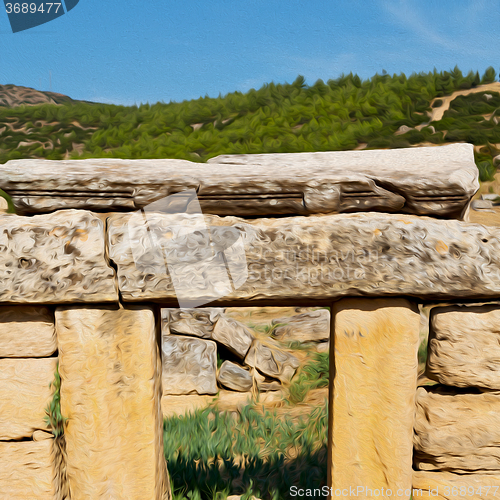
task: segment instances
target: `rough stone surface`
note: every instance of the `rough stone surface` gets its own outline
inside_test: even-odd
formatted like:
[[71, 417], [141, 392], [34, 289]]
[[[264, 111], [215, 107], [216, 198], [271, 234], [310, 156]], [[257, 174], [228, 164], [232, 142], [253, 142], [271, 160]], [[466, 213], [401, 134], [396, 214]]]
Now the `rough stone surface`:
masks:
[[256, 326], [262, 330], [263, 327], [268, 327], [271, 325], [273, 320], [285, 317], [291, 317], [300, 314], [312, 311], [314, 309], [310, 307], [275, 307], [277, 306], [265, 307], [246, 306], [244, 307], [229, 307], [225, 309], [225, 315], [243, 323], [248, 327], [253, 328]]
[[194, 309], [162, 308], [162, 325], [167, 325], [171, 333], [177, 334], [192, 335], [202, 338], [210, 339], [213, 333], [214, 325], [217, 320], [223, 313], [224, 308], [202, 308]]
[[404, 299], [344, 299], [333, 304], [335, 349], [335, 356], [331, 356], [333, 379], [333, 397], [330, 401], [329, 467], [331, 486], [342, 489], [360, 485], [366, 488], [389, 488], [393, 491], [410, 488], [412, 483], [413, 423], [418, 364], [417, 357], [419, 326], [420, 317], [416, 306]]
[[452, 386], [463, 387], [477, 386], [493, 389], [500, 389], [500, 305], [484, 305], [477, 307], [461, 307], [453, 306], [433, 309], [431, 316], [431, 326], [427, 364], [427, 376], [443, 384]]
[[243, 392], [251, 390], [253, 385], [253, 378], [249, 372], [240, 366], [230, 361], [224, 361], [219, 370], [219, 373], [217, 379], [220, 384], [230, 389]]
[[162, 381], [164, 395], [190, 394], [194, 392], [201, 394], [217, 394], [216, 373], [217, 368], [216, 345], [213, 341], [177, 335], [169, 335], [162, 338], [163, 367]]
[[463, 473], [472, 472], [477, 470], [500, 471], [500, 393], [460, 394], [457, 388], [429, 387], [421, 387], [417, 390], [414, 445], [415, 449], [414, 460], [417, 470], [447, 470], [451, 472]]
[[44, 430], [48, 429], [44, 419], [46, 415], [45, 410], [53, 397], [53, 391], [48, 385], [54, 381], [54, 375], [56, 370], [57, 358], [25, 359], [17, 359], [7, 358], [0, 360], [0, 440], [11, 440], [25, 438], [30, 438], [36, 429]]
[[276, 391], [280, 391], [283, 387], [280, 382], [274, 379], [267, 377], [263, 376], [257, 369], [253, 369], [252, 374], [256, 381], [257, 387], [260, 393], [261, 392]]
[[161, 364], [153, 309], [143, 306], [118, 307], [112, 306], [70, 306], [57, 308], [55, 313], [59, 350], [61, 382], [61, 414], [69, 420], [65, 430], [67, 461], [67, 474], [72, 500], [126, 498], [131, 500], [162, 499], [168, 477], [163, 452], [161, 401]]
[[0, 215], [0, 302], [9, 303], [40, 303], [44, 304], [84, 302], [106, 302], [118, 300], [114, 271], [106, 262], [105, 251], [104, 224], [99, 218], [88, 212], [72, 210], [67, 210], [48, 215], [25, 217], [9, 214]]
[[254, 338], [253, 334], [241, 323], [228, 317], [222, 316], [217, 321], [214, 328], [212, 336], [212, 339], [222, 344], [235, 354], [243, 359], [249, 350]]
[[375, 210], [456, 217], [461, 215], [466, 204], [478, 188], [478, 172], [474, 163], [473, 146], [469, 144], [455, 144], [441, 147], [425, 147], [390, 150], [219, 156], [204, 164], [172, 159], [136, 160], [114, 159], [93, 159], [58, 161], [33, 159], [11, 160], [0, 168], [0, 188], [9, 193], [18, 213], [40, 213], [65, 208], [114, 211], [137, 209], [169, 195], [196, 188], [203, 212], [224, 215], [247, 215], [306, 214]]
[[284, 341], [297, 341], [301, 342], [320, 341], [328, 340], [330, 336], [330, 312], [326, 309], [318, 309], [318, 310], [301, 314], [286, 318], [280, 318], [272, 321], [272, 325], [279, 325], [274, 330], [274, 336], [278, 339]]
[[55, 500], [56, 496], [53, 439], [36, 442], [32, 441], [10, 442], [0, 442], [0, 494], [1, 498], [12, 500]]
[[[247, 304], [263, 300], [296, 301], [298, 297], [309, 302], [347, 296], [379, 296], [404, 295], [433, 299], [498, 297], [500, 293], [500, 229], [464, 222], [412, 216], [371, 213], [251, 220], [205, 216], [215, 244], [224, 239], [225, 231], [230, 226], [240, 231], [249, 275], [237, 289], [222, 294], [224, 301], [245, 300]], [[140, 240], [133, 240], [136, 256], [141, 264], [135, 265], [127, 224], [131, 214], [112, 216], [109, 222], [109, 255], [117, 267], [119, 287], [125, 301], [155, 300], [176, 302], [176, 296], [171, 276], [166, 270], [154, 272], [144, 264], [155, 259], [157, 250], [141, 246]], [[218, 268], [214, 268], [212, 246], [201, 244], [194, 233], [187, 234], [173, 242], [168, 237], [173, 226], [182, 223], [187, 230], [194, 221], [190, 215], [170, 216], [152, 213], [150, 221], [158, 232], [159, 247], [186, 257], [175, 272], [174, 283], [194, 283], [190, 296], [207, 304], [221, 295], [217, 283], [228, 275], [224, 267], [219, 281]]]
[[51, 356], [57, 349], [57, 341], [55, 333], [54, 316], [51, 310], [42, 306], [0, 306], [0, 357], [44, 357]]
[[258, 369], [264, 374], [278, 379], [285, 382], [289, 382], [299, 366], [299, 362], [296, 357], [282, 350], [269, 342], [264, 343], [258, 340], [255, 340], [249, 350], [245, 358], [245, 364]]
[[414, 471], [413, 476], [413, 488], [418, 490], [418, 496], [415, 492], [412, 497], [424, 500], [490, 500], [497, 500], [500, 493], [500, 473], [496, 474], [483, 474], [479, 473], [467, 474], [456, 474], [448, 472], [432, 472]]
[[[479, 187], [477, 168], [474, 163], [472, 144], [454, 144], [440, 147], [425, 147], [385, 150], [332, 152], [223, 155], [210, 159], [207, 163], [232, 165], [272, 176], [281, 171], [285, 176], [290, 175], [299, 178], [304, 175], [313, 175], [312, 179], [321, 179], [321, 185], [332, 175], [344, 176], [348, 171], [351, 182], [349, 187], [341, 181], [340, 204], [337, 209], [321, 210], [321, 212], [333, 212], [369, 210], [394, 211], [424, 215], [437, 215], [455, 218], [460, 217], [467, 203]], [[398, 207], [396, 199], [392, 202], [389, 193], [397, 194], [403, 198], [403, 206]], [[329, 196], [324, 196], [324, 204], [329, 207], [334, 197], [333, 193]], [[369, 184], [371, 180], [376, 186], [384, 190], [379, 191]], [[333, 185], [335, 195], [339, 196]], [[304, 203], [308, 205], [307, 196]]]

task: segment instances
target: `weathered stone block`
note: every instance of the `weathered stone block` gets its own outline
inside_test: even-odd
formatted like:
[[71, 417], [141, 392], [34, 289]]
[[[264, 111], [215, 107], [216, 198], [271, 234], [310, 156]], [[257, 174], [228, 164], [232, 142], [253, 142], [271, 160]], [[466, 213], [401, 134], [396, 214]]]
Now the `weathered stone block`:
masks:
[[199, 337], [208, 339], [212, 337], [215, 322], [224, 313], [224, 308], [194, 308], [190, 309], [168, 308], [162, 308], [162, 325], [168, 324], [170, 332], [176, 334], [193, 335]]
[[225, 155], [214, 158], [203, 164], [174, 159], [93, 159], [58, 161], [34, 159], [11, 160], [0, 168], [0, 188], [9, 193], [18, 213], [33, 214], [68, 208], [108, 211], [134, 210], [169, 195], [196, 188], [203, 213], [249, 216], [261, 215], [328, 213], [354, 211], [370, 211], [399, 212], [458, 218], [479, 186], [477, 169], [474, 163], [473, 148], [471, 144], [455, 144], [445, 146], [386, 150], [249, 155]]
[[424, 500], [490, 500], [496, 500], [500, 492], [500, 474], [484, 474], [480, 473], [466, 474], [456, 474], [448, 472], [432, 472], [414, 471], [413, 476], [413, 488], [417, 491], [413, 493], [413, 498], [418, 498]]
[[14, 500], [56, 500], [55, 472], [54, 463], [53, 440], [49, 439], [38, 442], [31, 441], [11, 442], [0, 442], [0, 496], [5, 499]]
[[0, 292], [0, 302], [11, 303], [40, 303], [44, 304], [86, 302], [106, 302], [119, 300], [114, 277], [114, 271], [107, 263], [105, 256], [104, 224], [99, 218], [89, 212], [69, 210], [31, 217], [22, 217], [10, 214], [0, 214], [0, 281], [2, 285]]
[[254, 337], [250, 330], [241, 323], [228, 317], [222, 316], [216, 322], [212, 335], [212, 339], [222, 344], [235, 354], [243, 359], [250, 348]]
[[276, 378], [282, 381], [289, 382], [299, 366], [299, 362], [297, 358], [291, 354], [282, 350], [268, 341], [265, 343], [255, 339], [245, 358], [245, 364], [256, 368], [266, 375]]
[[274, 330], [274, 334], [277, 339], [284, 341], [297, 341], [302, 342], [321, 341], [328, 340], [330, 336], [330, 312], [325, 309], [317, 309], [319, 310], [304, 313], [293, 316], [276, 319], [272, 321], [272, 325], [279, 325]]
[[224, 361], [219, 370], [219, 373], [217, 379], [220, 384], [230, 389], [243, 392], [251, 390], [253, 385], [253, 378], [249, 372], [240, 366], [229, 361]]
[[133, 500], [162, 499], [168, 477], [163, 453], [161, 401], [161, 366], [153, 309], [143, 306], [118, 307], [112, 306], [70, 306], [57, 308], [55, 315], [59, 348], [61, 383], [61, 410], [68, 421], [65, 433], [67, 457], [67, 474], [72, 500], [123, 498]]
[[[278, 171], [287, 178], [301, 179], [305, 174], [309, 179], [322, 180], [310, 186], [310, 190], [305, 191], [305, 203], [311, 212], [323, 205], [321, 213], [366, 210], [394, 211], [424, 215], [437, 215], [454, 218], [461, 217], [468, 202], [479, 187], [477, 168], [475, 169], [472, 144], [454, 144], [449, 146], [382, 150], [330, 152], [222, 155], [209, 159], [208, 164], [223, 165], [237, 172], [240, 176], [258, 173], [262, 180], [269, 181], [271, 176], [276, 183]], [[325, 193], [326, 183], [331, 175], [339, 176], [338, 187], [330, 184]], [[350, 179], [349, 185], [343, 184], [342, 177]], [[400, 195], [404, 200], [399, 200], [390, 194]], [[374, 182], [378, 190], [369, 182]], [[334, 204], [338, 198], [339, 205]]]
[[464, 307], [452, 306], [444, 308], [432, 309], [427, 366], [427, 376], [445, 385], [464, 387], [476, 386], [494, 389], [500, 389], [500, 305], [484, 305], [476, 307]]
[[[225, 295], [223, 300], [244, 300], [248, 302], [267, 300], [293, 301], [300, 297], [304, 300], [315, 300], [358, 295], [377, 297], [388, 295], [403, 295], [438, 299], [464, 297], [498, 297], [500, 293], [500, 229], [457, 221], [412, 216], [370, 213], [270, 219], [245, 220], [229, 217], [205, 216], [213, 240], [222, 240], [229, 226], [240, 231], [249, 276], [241, 286]], [[175, 303], [176, 297], [171, 275], [165, 271], [151, 273], [146, 266], [136, 266], [129, 238], [129, 214], [117, 214], [109, 219], [109, 256], [116, 265], [120, 290], [125, 301], [154, 300]], [[201, 244], [195, 233], [188, 233], [175, 243], [175, 253], [185, 255], [185, 263], [179, 263], [175, 278], [177, 284], [193, 283], [192, 300], [208, 303], [218, 297], [216, 284], [227, 278], [226, 268], [212, 267], [213, 249], [207, 242]], [[135, 258], [144, 263], [155, 261], [159, 248], [171, 251], [173, 226], [181, 225], [187, 229], [194, 219], [190, 214], [167, 216], [163, 214], [149, 214], [148, 218], [158, 235], [158, 248], [146, 248], [134, 243]]]
[[30, 438], [36, 429], [45, 430], [49, 428], [44, 420], [46, 415], [45, 410], [53, 397], [53, 389], [49, 388], [50, 383], [54, 381], [54, 375], [56, 370], [57, 358], [24, 359], [0, 358], [0, 440], [11, 440], [25, 438]]
[[500, 471], [500, 394], [488, 393], [462, 393], [457, 389], [433, 386], [429, 387], [420, 387], [417, 392], [414, 437], [414, 462], [417, 470], [446, 470], [451, 472], [466, 473], [479, 470], [488, 471]]
[[167, 395], [190, 394], [194, 392], [201, 394], [217, 394], [216, 373], [217, 368], [216, 345], [214, 341], [176, 335], [163, 336], [162, 343], [163, 365], [163, 394]]
[[55, 333], [54, 316], [52, 312], [48, 308], [41, 306], [0, 306], [0, 357], [44, 357], [51, 356], [57, 349], [57, 341]]
[[[335, 357], [331, 356], [331, 369], [334, 373], [329, 425], [330, 478], [333, 489], [361, 486], [372, 489], [389, 488], [394, 492], [411, 488], [412, 482], [413, 422], [418, 363], [417, 356], [420, 317], [416, 306], [404, 299], [345, 299], [333, 304], [332, 313], [334, 323]], [[359, 498], [369, 498], [365, 491]], [[339, 498], [351, 498], [347, 495]]]

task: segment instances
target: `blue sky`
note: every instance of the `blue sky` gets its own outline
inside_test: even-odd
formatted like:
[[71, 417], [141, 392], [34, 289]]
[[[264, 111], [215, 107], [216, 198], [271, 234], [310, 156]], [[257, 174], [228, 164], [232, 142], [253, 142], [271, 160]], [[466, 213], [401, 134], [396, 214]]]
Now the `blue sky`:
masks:
[[456, 64], [464, 73], [471, 69], [482, 73], [490, 65], [500, 72], [500, 36], [498, 32], [500, 17], [500, 2], [496, 0], [331, 0], [327, 1], [267, 0], [227, 0], [169, 2], [165, 1], [81, 0], [73, 10], [53, 21], [29, 30], [13, 34], [3, 4], [0, 13], [0, 81], [49, 91], [49, 70], [52, 90], [79, 99], [129, 105], [143, 102], [180, 101], [258, 88], [265, 82], [292, 82], [301, 73], [310, 85], [320, 78], [325, 81], [351, 71], [366, 79], [385, 69], [389, 74], [452, 69]]

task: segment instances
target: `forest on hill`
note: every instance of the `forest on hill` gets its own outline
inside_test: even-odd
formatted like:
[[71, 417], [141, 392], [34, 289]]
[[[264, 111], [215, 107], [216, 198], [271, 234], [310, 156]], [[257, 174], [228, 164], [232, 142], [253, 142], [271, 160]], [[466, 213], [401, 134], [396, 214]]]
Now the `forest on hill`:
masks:
[[[500, 153], [500, 92], [481, 91], [481, 86], [496, 82], [496, 71], [490, 66], [482, 76], [472, 71], [465, 75], [456, 67], [450, 71], [391, 75], [384, 73], [365, 80], [352, 73], [324, 82], [320, 80], [309, 86], [301, 75], [291, 84], [270, 83], [244, 93], [236, 92], [215, 98], [205, 97], [190, 101], [123, 106], [77, 101], [70, 101], [59, 104], [21, 105], [16, 107], [0, 107], [0, 163], [19, 158], [74, 159], [97, 158], [177, 158], [200, 162], [221, 154], [327, 151], [361, 149], [400, 148], [418, 145], [469, 142], [474, 144], [481, 181], [491, 179], [496, 169], [495, 159]], [[475, 89], [479, 92], [456, 97], [439, 120], [429, 121], [432, 110], [441, 104], [439, 99], [459, 90]]]

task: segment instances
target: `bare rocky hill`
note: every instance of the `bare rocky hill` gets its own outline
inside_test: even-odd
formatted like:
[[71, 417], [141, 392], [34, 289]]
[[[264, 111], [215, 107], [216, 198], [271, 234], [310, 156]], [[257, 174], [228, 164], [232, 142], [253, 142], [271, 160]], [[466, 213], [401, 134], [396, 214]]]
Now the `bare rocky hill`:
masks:
[[81, 101], [74, 100], [68, 96], [59, 93], [44, 91], [39, 91], [35, 89], [16, 85], [9, 84], [7, 85], [0, 85], [0, 107], [4, 107], [11, 108], [23, 105], [29, 106], [43, 104], [63, 104], [68, 103], [79, 102]]

